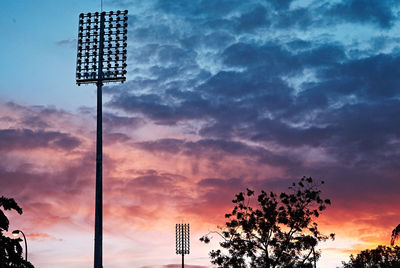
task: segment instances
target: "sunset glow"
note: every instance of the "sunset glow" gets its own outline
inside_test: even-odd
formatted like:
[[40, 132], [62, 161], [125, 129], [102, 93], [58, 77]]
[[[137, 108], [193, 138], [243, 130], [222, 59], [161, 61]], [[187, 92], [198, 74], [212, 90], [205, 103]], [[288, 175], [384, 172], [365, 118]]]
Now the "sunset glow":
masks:
[[[327, 268], [337, 267], [351, 255], [364, 249], [389, 244], [391, 231], [399, 223], [400, 125], [400, 4], [394, 1], [337, 0], [333, 1], [285, 0], [252, 1], [222, 0], [171, 1], [167, 0], [104, 0], [104, 10], [129, 9], [127, 82], [120, 84], [107, 84], [104, 88], [103, 110], [104, 249], [104, 267], [125, 268], [180, 268], [180, 256], [175, 254], [175, 223], [191, 223], [191, 254], [184, 257], [188, 268], [211, 267], [208, 252], [218, 247], [218, 237], [209, 244], [200, 243], [199, 238], [224, 223], [224, 214], [231, 210], [234, 195], [247, 189], [284, 192], [292, 182], [304, 176], [325, 181], [321, 195], [333, 202], [318, 220], [322, 232], [336, 234], [336, 241], [321, 243], [322, 257], [317, 266]], [[0, 3], [0, 54], [0, 196], [13, 197], [23, 209], [23, 215], [5, 212], [10, 220], [10, 230], [23, 230], [28, 240], [30, 260], [38, 268], [80, 268], [93, 266], [96, 111], [96, 86], [75, 86], [76, 37], [79, 13], [99, 11], [100, 1], [5, 0]]]

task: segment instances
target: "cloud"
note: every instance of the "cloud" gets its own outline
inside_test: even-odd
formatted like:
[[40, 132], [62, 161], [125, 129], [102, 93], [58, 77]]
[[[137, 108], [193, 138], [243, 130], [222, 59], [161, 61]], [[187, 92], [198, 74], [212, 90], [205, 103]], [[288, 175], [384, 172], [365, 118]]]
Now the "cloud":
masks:
[[[340, 80], [343, 81], [341, 87], [330, 88], [331, 91], [335, 90], [339, 93], [356, 94], [358, 98], [368, 100], [366, 101], [374, 100], [377, 98], [390, 98], [397, 95], [396, 85], [398, 81], [398, 71], [395, 67], [398, 63], [400, 58], [398, 54], [384, 55], [383, 53], [366, 58], [358, 59], [346, 62], [332, 67], [321, 73], [321, 76], [325, 79], [331, 79], [327, 82], [336, 83]], [[329, 87], [329, 84], [325, 84], [324, 87]]]
[[223, 53], [224, 63], [230, 66], [235, 66], [247, 68], [253, 68], [259, 66], [265, 67], [264, 72], [268, 70], [268, 74], [275, 74], [283, 72], [287, 73], [296, 70], [296, 66], [299, 66], [299, 62], [297, 62], [295, 58], [291, 56], [289, 52], [284, 50], [276, 44], [267, 44], [260, 46], [253, 44], [240, 43], [236, 43], [226, 49]]
[[235, 156], [241, 158], [247, 158], [247, 157], [255, 159], [261, 164], [268, 164], [276, 166], [282, 165], [286, 166], [292, 164], [293, 166], [296, 162], [296, 159], [291, 159], [279, 154], [267, 150], [258, 146], [249, 146], [240, 142], [208, 139], [204, 139], [194, 142], [175, 139], [160, 139], [155, 141], [149, 141], [136, 143], [136, 147], [153, 152], [166, 152], [170, 154], [183, 154], [189, 156], [211, 158], [218, 162], [223, 160], [223, 156]]
[[254, 7], [254, 9], [247, 13], [241, 15], [238, 19], [236, 28], [240, 31], [251, 31], [261, 26], [264, 26], [271, 23], [267, 20], [267, 9], [263, 6], [259, 5], [261, 6], [258, 6]]
[[41, 233], [37, 232], [39, 233], [30, 233], [26, 235], [31, 239], [36, 240], [53, 239], [57, 239], [55, 238], [50, 235], [46, 233]]
[[24, 150], [28, 150], [42, 148], [46, 148], [68, 150], [72, 150], [76, 148], [80, 145], [79, 139], [64, 133], [57, 132], [51, 131], [33, 131], [29, 129], [0, 129], [0, 146], [1, 150], [11, 150], [15, 149]]
[[109, 112], [105, 112], [104, 114], [103, 112], [103, 123], [106, 129], [108, 129], [113, 128], [111, 129], [123, 127], [134, 128], [138, 127], [144, 124], [144, 120], [141, 118], [136, 117], [120, 116]]
[[333, 5], [329, 11], [329, 13], [344, 20], [351, 22], [357, 22], [361, 23], [368, 22], [376, 24], [383, 28], [388, 28], [392, 26], [396, 17], [392, 9], [394, 4], [397, 2], [393, 1], [377, 1], [367, 2], [359, 0], [352, 0], [350, 1], [344, 1], [335, 5]]
[[[388, 52], [384, 54], [371, 52], [370, 48], [355, 56], [355, 50], [363, 51], [361, 47], [333, 33], [338, 17], [343, 24], [366, 27], [371, 23], [387, 29], [396, 19], [390, 2], [369, 3], [358, 9], [360, 1], [351, 1], [334, 3], [322, 2], [312, 5], [290, 1], [270, 1], [262, 5], [258, 2], [237, 3], [230, 1], [219, 3], [226, 8], [222, 9], [209, 1], [194, 4], [178, 3], [167, 3], [161, 1], [147, 7], [167, 15], [160, 24], [152, 17], [147, 18], [152, 25], [145, 29], [136, 25], [137, 35], [146, 43], [140, 46], [140, 54], [132, 51], [134, 55], [143, 56], [138, 69], [140, 74], [123, 86], [117, 86], [111, 94], [110, 107], [132, 114], [144, 116], [148, 120], [160, 125], [177, 127], [188, 126], [194, 121], [202, 123], [193, 132], [197, 134], [197, 141], [192, 142], [166, 137], [157, 141], [137, 143], [142, 149], [172, 153], [194, 152], [190, 146], [201, 152], [206, 140], [220, 143], [224, 139], [232, 146], [238, 140], [273, 149], [275, 155], [289, 154], [287, 165], [288, 170], [307, 170], [306, 161], [299, 161], [299, 153], [308, 154], [308, 150], [325, 154], [312, 157], [314, 161], [326, 159], [339, 166], [341, 162], [356, 165], [368, 163], [381, 167], [394, 166], [389, 157], [397, 157], [397, 152], [388, 153], [390, 145], [397, 141], [393, 121], [397, 95], [397, 54]], [[186, 70], [192, 70], [196, 65], [196, 72], [208, 75], [190, 76], [190, 86], [182, 81], [188, 81]], [[222, 149], [208, 143], [210, 151]], [[167, 22], [172, 20], [180, 21], [180, 27]], [[207, 36], [215, 36], [216, 40], [211, 43]], [[274, 35], [267, 35], [271, 28], [275, 30]], [[236, 154], [224, 148], [227, 153]], [[303, 34], [306, 29], [310, 35]], [[238, 155], [247, 155], [241, 151]]]
[[103, 144], [107, 146], [111, 145], [115, 143], [123, 143], [129, 141], [131, 138], [127, 135], [122, 133], [112, 132], [107, 132], [103, 134]]
[[24, 118], [22, 118], [21, 124], [25, 126], [31, 127], [35, 129], [44, 129], [49, 127], [49, 124], [44, 121], [40, 116], [29, 116], [29, 115]]

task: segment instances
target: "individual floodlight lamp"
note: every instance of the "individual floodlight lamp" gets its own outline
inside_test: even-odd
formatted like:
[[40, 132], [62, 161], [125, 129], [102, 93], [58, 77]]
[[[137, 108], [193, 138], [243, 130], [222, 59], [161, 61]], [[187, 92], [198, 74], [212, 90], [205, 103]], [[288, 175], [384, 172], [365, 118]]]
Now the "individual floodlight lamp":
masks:
[[190, 254], [190, 229], [189, 224], [176, 224], [176, 254], [177, 254], [182, 256], [182, 268], [184, 267], [184, 255], [186, 254]]
[[97, 120], [96, 153], [96, 181], [95, 214], [94, 268], [103, 268], [102, 263], [103, 215], [102, 156], [102, 87], [104, 83], [111, 82], [123, 82], [126, 80], [127, 40], [127, 30], [128, 10], [123, 11], [97, 12], [87, 14], [81, 13], [79, 17], [76, 75], [76, 83], [79, 85], [92, 83], [97, 85]]

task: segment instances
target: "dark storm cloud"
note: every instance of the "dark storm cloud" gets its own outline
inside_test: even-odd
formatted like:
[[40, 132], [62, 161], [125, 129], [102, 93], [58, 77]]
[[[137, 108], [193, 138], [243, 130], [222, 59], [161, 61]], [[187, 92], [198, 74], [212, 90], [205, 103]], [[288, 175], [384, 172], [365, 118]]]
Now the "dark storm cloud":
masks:
[[[155, 192], [165, 191], [165, 189], [169, 189], [170, 192], [174, 192], [176, 190], [182, 190], [177, 186], [177, 182], [186, 180], [186, 178], [181, 176], [177, 176], [170, 174], [157, 173], [155, 174], [151, 174], [139, 176], [132, 179], [123, 186], [123, 188], [129, 191], [142, 192]], [[115, 186], [120, 187], [120, 184]]]
[[229, 66], [243, 67], [247, 68], [261, 66], [265, 66], [265, 74], [271, 75], [278, 74], [283, 72], [287, 73], [296, 70], [300, 66], [300, 62], [287, 51], [277, 44], [267, 44], [260, 46], [255, 44], [241, 43], [239, 42], [227, 48], [223, 53], [224, 63]]
[[111, 145], [117, 143], [123, 143], [129, 141], [131, 138], [127, 135], [123, 133], [119, 133], [111, 132], [111, 133], [107, 131], [107, 132], [103, 134], [103, 143], [106, 145]]
[[359, 160], [379, 165], [379, 162], [383, 163], [393, 157], [398, 158], [400, 155], [396, 150], [393, 150], [393, 142], [399, 139], [399, 135], [398, 128], [400, 121], [396, 115], [400, 112], [399, 103], [398, 99], [375, 104], [363, 104], [347, 105], [335, 111], [321, 115], [320, 122], [329, 121], [337, 123], [330, 130], [331, 139], [326, 140], [326, 146], [333, 148], [340, 154], [339, 157], [348, 161], [358, 161], [357, 153], [362, 153], [362, 158]]
[[72, 150], [79, 146], [81, 143], [79, 139], [68, 134], [54, 131], [33, 131], [29, 129], [0, 129], [0, 150], [4, 151], [15, 150], [26, 150], [46, 148], [58, 149], [67, 150]]
[[320, 27], [327, 24], [330, 24], [330, 22], [320, 18], [319, 10], [318, 8], [314, 9], [312, 6], [307, 8], [298, 8], [291, 10], [285, 10], [276, 14], [271, 19], [273, 22], [273, 28], [280, 29], [280, 30], [285, 29], [292, 29], [290, 28], [304, 30], [309, 29], [313, 26]]
[[22, 117], [21, 123], [26, 126], [34, 128], [43, 129], [47, 128], [50, 126], [44, 119], [37, 115], [28, 115], [23, 118]]
[[[343, 164], [361, 166], [367, 163], [371, 166], [390, 168], [400, 156], [391, 148], [398, 138], [396, 117], [399, 79], [399, 56], [392, 47], [396, 46], [395, 38], [389, 33], [371, 33], [370, 42], [354, 40], [349, 44], [347, 37], [335, 36], [335, 29], [338, 25], [389, 29], [397, 20], [393, 1], [371, 1], [367, 3], [357, 0], [332, 3], [328, 1], [314, 2], [305, 7], [291, 1], [253, 1], [194, 1], [190, 3], [182, 1], [155, 1], [148, 5], [148, 17], [137, 16], [132, 36], [136, 36], [140, 42], [132, 52], [132, 60], [136, 62], [138, 75], [124, 85], [110, 88], [110, 107], [141, 116], [158, 124], [171, 125], [185, 124], [192, 120], [203, 121], [202, 126], [194, 132], [200, 136], [198, 142], [167, 139], [139, 144], [147, 150], [189, 154], [215, 150], [234, 155], [248, 156], [247, 150], [260, 159], [267, 157], [266, 163], [281, 165], [284, 161], [252, 147], [236, 144], [233, 140], [238, 139], [261, 145], [267, 149], [271, 144], [289, 150], [322, 150], [336, 161], [335, 168]], [[305, 171], [301, 159], [292, 155], [286, 157], [288, 170]], [[162, 20], [153, 19], [158, 15], [163, 14]], [[350, 30], [343, 36], [354, 36]]]
[[196, 89], [202, 92], [205, 92], [211, 96], [227, 98], [230, 100], [235, 99], [251, 98], [253, 96], [258, 96], [262, 94], [274, 95], [279, 94], [276, 89], [277, 88], [285, 92], [281, 94], [283, 95], [288, 93], [288, 89], [282, 81], [277, 79], [275, 80], [269, 79], [267, 75], [262, 75], [263, 70], [255, 70], [252, 72], [229, 72], [223, 71], [216, 74]]
[[392, 0], [374, 1], [351, 0], [349, 1], [342, 1], [342, 2], [332, 6], [327, 13], [348, 22], [357, 22], [361, 23], [368, 22], [376, 24], [383, 28], [387, 28], [392, 26], [394, 22], [397, 17], [393, 10], [392, 7], [399, 4]]
[[[79, 194], [91, 185], [90, 179], [94, 171], [94, 161], [92, 155], [88, 153], [80, 155], [78, 161], [74, 160], [65, 160], [69, 164], [56, 171], [49, 169], [39, 171], [35, 165], [21, 161], [19, 162], [11, 157], [0, 156], [1, 160], [0, 169], [0, 186], [3, 191], [11, 195], [17, 195], [27, 199], [26, 201], [39, 202], [40, 196], [49, 196], [53, 197], [61, 194], [65, 195], [74, 194]], [[12, 166], [17, 166], [17, 168], [10, 168], [9, 161], [13, 161]], [[29, 189], [32, 191], [27, 191]]]
[[313, 147], [321, 147], [326, 148], [338, 158], [349, 164], [361, 160], [371, 163], [376, 162], [376, 159], [380, 159], [380, 162], [390, 161], [390, 157], [400, 157], [398, 153], [389, 156], [393, 142], [399, 138], [398, 129], [396, 126], [400, 123], [396, 116], [399, 111], [399, 101], [388, 101], [384, 103], [374, 104], [362, 104], [346, 105], [340, 108], [319, 113], [315, 120], [316, 125], [318, 122], [321, 126], [315, 126], [299, 128], [288, 125], [276, 120], [271, 120], [265, 119], [254, 124], [245, 134], [253, 133], [250, 139], [260, 142], [274, 141], [282, 145], [290, 147], [296, 147], [305, 145]]
[[290, 4], [294, 1], [292, 0], [268, 0], [270, 1], [265, 1], [275, 8], [279, 10], [285, 9], [289, 8]]
[[211, 33], [204, 36], [202, 42], [206, 48], [207, 47], [214, 49], [217, 49], [221, 47], [224, 47], [234, 42], [234, 36], [229, 33], [230, 32], [222, 31], [215, 31]]
[[139, 96], [124, 94], [113, 100], [109, 105], [113, 107], [123, 108], [122, 109], [128, 112], [141, 113], [161, 124], [173, 124], [178, 121], [188, 115], [185, 115], [177, 112], [176, 107], [171, 106], [165, 103], [162, 98], [158, 95], [154, 94], [141, 95]]
[[[379, 54], [370, 57], [349, 61], [342, 64], [339, 64], [323, 71], [321, 77], [328, 80], [324, 86], [331, 91], [339, 92], [342, 91], [349, 93], [355, 94], [360, 98], [373, 101], [377, 98], [385, 99], [399, 95], [398, 87], [400, 80], [400, 72], [398, 68], [396, 68], [400, 62], [400, 55], [396, 54], [389, 55]], [[334, 86], [330, 86], [328, 83], [337, 84], [340, 80], [342, 84], [340, 87]]]
[[[300, 146], [305, 145], [316, 146], [316, 147], [321, 145], [322, 141], [331, 137], [331, 134], [329, 128], [325, 128], [311, 127], [302, 129], [296, 127], [292, 127], [278, 120], [263, 119], [257, 122], [253, 125], [254, 133], [250, 138], [254, 141], [274, 141], [285, 146], [292, 147]], [[252, 132], [248, 131], [247, 134]]]
[[318, 28], [336, 25], [343, 23], [356, 24], [365, 24], [365, 23], [386, 29], [391, 28], [394, 24], [398, 17], [393, 8], [399, 4], [395, 1], [391, 0], [375, 1], [351, 0], [332, 3], [328, 1], [314, 1], [309, 6], [287, 9], [287, 5], [282, 5], [283, 9], [273, 3], [278, 1], [267, 1], [277, 7], [275, 12], [270, 16], [270, 20], [277, 29], [285, 29], [289, 28], [294, 29], [310, 30], [313, 28]]
[[181, 48], [177, 46], [167, 45], [160, 47], [157, 52], [157, 58], [156, 58], [161, 65], [171, 65], [169, 64], [176, 65], [187, 64], [191, 61], [193, 61], [197, 54], [193, 51], [188, 51]]
[[265, 26], [271, 23], [268, 21], [267, 16], [267, 9], [263, 6], [255, 6], [254, 9], [247, 13], [243, 14], [238, 18], [236, 28], [237, 29], [244, 32], [251, 31], [259, 27]]
[[[244, 185], [249, 185], [243, 179], [235, 178], [206, 178], [199, 181], [196, 186], [200, 195], [194, 202], [194, 204], [190, 207], [184, 205], [182, 209], [185, 214], [192, 214], [204, 217], [207, 215], [216, 217], [221, 219], [220, 214], [226, 212], [230, 209], [231, 202], [229, 202], [235, 197], [233, 196], [246, 188]], [[220, 211], [218, 216], [215, 211]]]
[[205, 16], [207, 20], [213, 17], [220, 17], [228, 14], [243, 4], [243, 2], [238, 0], [222, 0], [217, 2], [213, 1], [208, 1], [196, 0], [188, 4], [186, 1], [167, 1], [159, 0], [155, 6], [155, 8], [163, 11], [167, 14], [173, 13], [174, 14], [179, 14], [183, 16], [192, 17], [192, 16], [199, 17], [203, 17]]
[[112, 128], [125, 127], [132, 128], [137, 127], [143, 124], [144, 124], [144, 120], [141, 118], [137, 117], [119, 116], [109, 112], [105, 112], [103, 115], [103, 123], [105, 124], [105, 128], [107, 129]]
[[203, 139], [195, 142], [176, 139], [162, 139], [158, 140], [135, 143], [137, 147], [152, 152], [164, 152], [172, 154], [180, 154], [197, 157], [205, 157], [209, 159], [214, 159], [217, 161], [223, 161], [223, 156], [234, 156], [254, 159], [261, 164], [267, 164], [277, 166], [293, 166], [299, 164], [298, 160], [280, 154], [274, 153], [268, 150], [258, 146], [250, 146], [241, 142], [210, 139]]
[[[92, 179], [95, 169], [95, 165], [92, 152], [87, 154], [83, 154], [73, 160], [62, 157], [62, 161], [65, 166], [55, 168], [57, 164], [45, 162], [40, 162], [39, 156], [33, 163], [27, 163], [17, 158], [14, 159], [11, 155], [0, 155], [0, 187], [2, 195], [14, 197], [24, 210], [24, 220], [26, 224], [40, 226], [47, 228], [48, 226], [59, 225], [64, 223], [70, 226], [77, 223], [73, 216], [81, 206], [85, 206], [85, 202], [76, 202], [81, 198], [87, 196], [88, 192], [92, 191]], [[31, 156], [37, 157], [33, 153]], [[30, 230], [34, 230], [32, 226]]]
[[43, 117], [48, 116], [52, 116], [52, 115], [61, 117], [69, 114], [65, 111], [60, 109], [58, 109], [53, 106], [46, 106], [40, 105], [26, 106], [18, 104], [14, 102], [8, 102], [4, 104], [6, 105], [5, 106], [12, 109], [17, 112], [23, 112], [25, 116], [32, 116], [33, 114], [37, 114]]
[[153, 152], [161, 151], [169, 153], [175, 154], [181, 151], [182, 149], [181, 147], [184, 145], [185, 141], [177, 139], [161, 139], [163, 140], [159, 140], [150, 142], [141, 142], [136, 145], [140, 148]]
[[298, 60], [302, 63], [304, 67], [308, 67], [331, 66], [337, 63], [337, 62], [341, 62], [347, 60], [346, 53], [345, 55], [344, 47], [338, 44], [323, 44], [313, 49], [304, 51], [303, 53], [299, 53]]
[[[227, 66], [247, 68], [247, 73], [259, 72], [257, 79], [265, 79], [265, 77], [275, 77], [281, 75], [289, 75], [301, 72], [305, 68], [314, 68], [326, 66], [331, 67], [340, 62], [347, 62], [348, 59], [345, 52], [345, 48], [340, 43], [313, 43], [302, 40], [294, 40], [286, 44], [272, 43], [267, 43], [262, 45], [245, 43], [237, 43], [225, 49], [222, 55], [225, 63]], [[291, 50], [285, 49], [287, 45]]]
[[301, 39], [296, 39], [289, 41], [286, 45], [289, 49], [289, 50], [293, 51], [309, 49], [312, 45], [312, 42], [303, 40]]

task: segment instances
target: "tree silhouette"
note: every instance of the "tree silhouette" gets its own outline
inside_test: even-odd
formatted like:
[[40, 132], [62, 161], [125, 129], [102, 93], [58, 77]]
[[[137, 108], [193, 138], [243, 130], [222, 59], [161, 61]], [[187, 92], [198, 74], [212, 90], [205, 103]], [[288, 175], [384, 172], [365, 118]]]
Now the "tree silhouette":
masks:
[[393, 247], [400, 234], [400, 224], [392, 231], [391, 240], [391, 247], [384, 246], [380, 245], [375, 249], [367, 249], [362, 251], [355, 256], [350, 254], [350, 260], [348, 263], [342, 262], [344, 268], [365, 268], [369, 267], [378, 268], [400, 268], [400, 247], [397, 246]]
[[391, 239], [391, 243], [390, 241], [391, 246], [394, 246], [396, 240], [399, 238], [400, 234], [400, 223], [392, 232]]
[[342, 262], [344, 268], [400, 268], [400, 247], [397, 246], [393, 247], [389, 247], [380, 245], [375, 249], [369, 249], [361, 251], [356, 257], [351, 254], [349, 263]]
[[215, 233], [222, 237], [222, 242], [219, 243], [222, 249], [214, 250], [210, 252], [211, 263], [221, 268], [232, 267], [236, 268], [255, 267], [275, 268], [280, 267], [313, 267], [320, 256], [320, 251], [314, 250], [317, 244], [330, 238], [334, 239], [334, 234], [327, 236], [320, 233], [318, 225], [314, 220], [319, 217], [321, 211], [325, 210], [327, 205], [331, 203], [329, 199], [322, 200], [319, 188], [324, 182], [314, 183], [312, 179], [304, 177], [289, 187], [290, 193], [282, 193], [278, 195], [272, 192], [268, 193], [263, 191], [258, 195], [256, 208], [250, 204], [255, 192], [247, 188], [246, 193], [240, 192], [233, 201], [234, 207], [231, 213], [224, 215], [227, 220], [224, 227], [219, 227], [220, 231], [210, 233], [199, 239], [207, 244], [210, 240], [210, 234]]
[[0, 268], [9, 268], [13, 267], [24, 268], [35, 268], [32, 264], [22, 258], [22, 248], [20, 244], [21, 240], [20, 238], [14, 239], [4, 236], [4, 231], [8, 231], [9, 225], [9, 221], [5, 214], [4, 214], [3, 210], [15, 210], [17, 213], [22, 214], [22, 209], [16, 202], [13, 198], [7, 198], [3, 196], [0, 199]]

